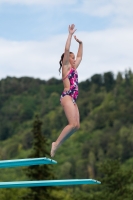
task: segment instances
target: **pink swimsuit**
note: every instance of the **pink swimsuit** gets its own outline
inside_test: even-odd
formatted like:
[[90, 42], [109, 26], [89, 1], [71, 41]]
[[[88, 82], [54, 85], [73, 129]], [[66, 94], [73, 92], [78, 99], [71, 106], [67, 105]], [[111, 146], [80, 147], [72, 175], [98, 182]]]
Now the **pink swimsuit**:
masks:
[[73, 103], [75, 104], [78, 97], [78, 75], [77, 70], [76, 70], [73, 68], [71, 68], [68, 74], [63, 80], [65, 80], [68, 76], [68, 78], [70, 82], [70, 89], [67, 91], [63, 91], [62, 96], [61, 94], [60, 100], [60, 102], [62, 98], [67, 95], [71, 96], [72, 98]]

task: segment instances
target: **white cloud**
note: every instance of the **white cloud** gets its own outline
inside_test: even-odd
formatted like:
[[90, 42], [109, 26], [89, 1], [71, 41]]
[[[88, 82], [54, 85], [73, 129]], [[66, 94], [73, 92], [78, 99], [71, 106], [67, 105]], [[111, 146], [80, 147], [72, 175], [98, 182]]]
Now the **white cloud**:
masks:
[[[64, 50], [65, 40], [66, 42], [67, 35], [59, 35], [50, 38], [45, 41], [41, 42], [29, 41], [31, 42], [19, 42], [11, 41], [0, 39], [0, 53], [1, 57], [0, 62], [0, 78], [3, 78], [7, 76], [15, 76], [19, 77], [23, 76], [27, 76], [44, 79], [46, 80], [52, 77], [61, 78], [58, 73], [59, 63], [60, 56]], [[103, 73], [109, 71], [116, 73], [119, 71], [123, 71], [130, 67], [133, 71], [133, 58], [132, 54], [133, 50], [133, 29], [109, 29], [109, 30], [87, 33], [89, 32], [77, 32], [77, 36], [83, 40], [84, 48], [84, 53], [83, 60], [78, 70], [79, 72], [79, 81], [84, 80], [97, 73]], [[72, 46], [71, 51], [76, 52], [78, 47], [76, 42], [72, 39]]]
[[82, 2], [74, 8], [74, 11], [81, 13], [84, 13], [90, 16], [103, 18], [108, 17], [108, 18], [110, 22], [109, 26], [112, 27], [128, 27], [132, 26], [133, 28], [133, 22], [132, 24], [133, 18], [133, 1], [131, 0], [93, 0], [95, 1], [89, 0], [82, 0]]
[[0, 0], [0, 4], [6, 3], [11, 4], [16, 4], [27, 5], [31, 6], [29, 5], [48, 5], [52, 6], [52, 5], [67, 4], [71, 4], [75, 3], [76, 0], [66, 0], [68, 1], [64, 0]]
[[1, 77], [12, 76], [32, 76], [47, 79], [53, 76], [55, 76], [59, 78], [58, 75], [58, 69], [59, 67], [58, 62], [60, 58], [60, 55], [64, 49], [65, 48], [59, 48], [62, 47], [63, 40], [63, 35], [60, 39], [57, 35], [57, 37], [51, 38], [48, 40], [43, 42], [42, 40], [41, 42], [31, 41], [28, 42], [24, 41], [19, 42], [4, 40], [5, 39], [0, 39], [0, 53], [1, 57], [0, 62], [0, 79]]
[[121, 14], [127, 16], [133, 16], [133, 1], [131, 0], [113, 0], [93, 0], [95, 1], [87, 0], [82, 0], [82, 3], [81, 3], [79, 8], [78, 11], [84, 12], [93, 16], [97, 16], [102, 17], [108, 16], [114, 14]]
[[103, 73], [109, 71], [111, 71], [115, 73], [115, 74], [119, 71], [125, 71], [125, 69], [132, 68], [133, 71], [133, 55], [132, 57], [133, 48], [132, 43], [133, 45], [133, 36], [132, 38], [133, 33], [133, 29], [129, 30], [121, 29], [111, 29], [109, 30], [101, 31], [89, 33], [90, 34], [84, 33], [81, 34], [85, 41], [84, 42], [84, 57], [82, 65], [83, 71], [81, 68], [80, 71], [79, 71], [83, 78], [85, 73], [88, 74], [88, 77], [96, 73]]

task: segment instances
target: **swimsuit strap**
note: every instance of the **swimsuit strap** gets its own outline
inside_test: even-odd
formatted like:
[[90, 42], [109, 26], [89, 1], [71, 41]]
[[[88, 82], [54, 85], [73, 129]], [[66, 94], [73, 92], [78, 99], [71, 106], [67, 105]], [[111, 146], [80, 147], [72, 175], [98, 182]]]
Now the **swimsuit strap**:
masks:
[[71, 68], [68, 73], [64, 78], [61, 79], [64, 80], [65, 80], [68, 76], [70, 73], [72, 69], [73, 68]]

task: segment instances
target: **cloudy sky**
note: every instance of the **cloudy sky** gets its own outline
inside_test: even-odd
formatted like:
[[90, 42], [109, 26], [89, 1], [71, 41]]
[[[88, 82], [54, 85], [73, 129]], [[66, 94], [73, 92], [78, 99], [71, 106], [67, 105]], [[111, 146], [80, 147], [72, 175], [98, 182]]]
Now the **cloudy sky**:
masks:
[[[53, 77], [60, 79], [61, 77], [58, 72], [60, 56], [63, 52], [68, 33], [68, 25], [72, 23], [76, 25], [77, 30], [75, 34], [77, 37], [83, 41], [84, 49], [84, 53], [82, 62], [78, 69], [80, 81], [85, 80], [95, 74], [111, 71], [115, 74], [119, 71], [123, 72], [127, 69], [133, 69], [133, 0], [0, 0], [0, 79], [10, 76], [20, 77], [27, 76], [47, 80]], [[71, 46], [71, 50], [76, 54], [78, 45], [73, 38]]]

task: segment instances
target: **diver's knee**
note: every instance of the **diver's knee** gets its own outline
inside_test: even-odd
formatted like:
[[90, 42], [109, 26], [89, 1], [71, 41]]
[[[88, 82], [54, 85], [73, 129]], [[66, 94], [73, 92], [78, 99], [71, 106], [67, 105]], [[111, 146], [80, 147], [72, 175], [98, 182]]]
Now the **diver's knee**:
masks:
[[78, 130], [80, 128], [80, 124], [78, 123], [73, 123], [72, 126], [73, 131], [74, 130]]

